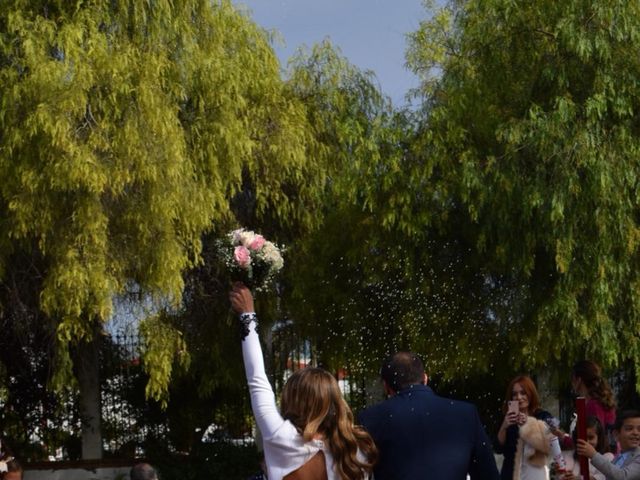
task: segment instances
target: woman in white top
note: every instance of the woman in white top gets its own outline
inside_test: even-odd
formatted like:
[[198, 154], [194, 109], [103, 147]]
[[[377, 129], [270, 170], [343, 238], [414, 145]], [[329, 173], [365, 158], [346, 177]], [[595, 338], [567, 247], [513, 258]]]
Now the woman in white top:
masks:
[[282, 393], [281, 406], [282, 416], [277, 408], [273, 391], [265, 373], [262, 351], [256, 329], [256, 317], [251, 293], [242, 283], [236, 283], [230, 294], [231, 306], [239, 314], [243, 329], [242, 348], [246, 374], [251, 397], [252, 409], [263, 438], [265, 458], [269, 480], [325, 479], [330, 480], [365, 480], [370, 478], [377, 451], [370, 436], [361, 428], [354, 425], [353, 414], [344, 400], [334, 377], [322, 369], [308, 367], [297, 371], [287, 380]]

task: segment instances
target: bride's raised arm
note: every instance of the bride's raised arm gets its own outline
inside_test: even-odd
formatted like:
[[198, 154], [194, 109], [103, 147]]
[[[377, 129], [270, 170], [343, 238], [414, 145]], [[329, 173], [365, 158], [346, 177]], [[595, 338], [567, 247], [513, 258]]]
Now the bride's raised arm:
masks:
[[250, 392], [252, 408], [257, 424], [264, 438], [270, 438], [282, 425], [284, 421], [279, 413], [276, 405], [274, 393], [266, 375], [263, 356], [258, 334], [256, 330], [257, 324], [257, 319], [254, 308], [253, 296], [248, 288], [241, 283], [235, 283], [229, 296], [233, 310], [239, 315], [242, 328], [242, 349], [246, 376]]

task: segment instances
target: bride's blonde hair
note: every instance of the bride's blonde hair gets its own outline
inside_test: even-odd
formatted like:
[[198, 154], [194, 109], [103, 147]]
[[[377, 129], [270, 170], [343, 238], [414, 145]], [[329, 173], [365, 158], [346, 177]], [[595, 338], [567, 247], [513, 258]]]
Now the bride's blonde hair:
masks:
[[[321, 434], [329, 446], [339, 478], [347, 480], [357, 480], [365, 478], [365, 473], [370, 473], [377, 458], [377, 450], [369, 434], [360, 427], [354, 425], [354, 418], [351, 410], [343, 398], [336, 380], [329, 372], [319, 368], [308, 367], [297, 371], [287, 380], [282, 393], [281, 406], [282, 416], [293, 424], [306, 441], [312, 440], [316, 434]], [[366, 460], [360, 460], [357, 455], [359, 449]]]

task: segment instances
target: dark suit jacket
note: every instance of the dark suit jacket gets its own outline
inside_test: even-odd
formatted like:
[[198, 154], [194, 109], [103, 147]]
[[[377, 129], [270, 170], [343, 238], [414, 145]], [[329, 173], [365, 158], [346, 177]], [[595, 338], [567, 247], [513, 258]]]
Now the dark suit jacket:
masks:
[[379, 450], [379, 461], [374, 471], [376, 480], [418, 480], [422, 479], [445, 480], [465, 480], [468, 472], [473, 480], [497, 480], [499, 476], [490, 442], [481, 423], [476, 407], [472, 404], [440, 397], [425, 385], [415, 385], [386, 400], [361, 412], [358, 418], [359, 422], [371, 435]]

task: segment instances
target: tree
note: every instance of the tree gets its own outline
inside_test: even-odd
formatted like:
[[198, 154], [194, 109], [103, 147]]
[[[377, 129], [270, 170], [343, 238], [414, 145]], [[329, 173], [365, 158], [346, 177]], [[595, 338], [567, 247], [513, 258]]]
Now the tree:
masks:
[[[72, 345], [91, 341], [111, 312], [114, 297], [131, 289], [153, 298], [161, 306], [181, 304], [184, 271], [201, 263], [201, 235], [211, 228], [236, 223], [229, 203], [247, 180], [253, 181], [256, 208], [277, 218], [313, 222], [312, 210], [325, 175], [307, 155], [312, 140], [301, 103], [287, 93], [267, 34], [225, 0], [78, 2], [4, 0], [0, 9], [0, 198], [0, 277], [3, 283], [2, 320], [17, 330], [27, 318], [30, 331], [41, 331], [50, 340], [54, 363], [51, 385], [58, 388], [72, 384]], [[165, 397], [174, 359], [189, 359], [179, 330], [159, 316], [148, 319], [145, 363], [151, 375], [146, 393], [157, 400]], [[24, 272], [29, 285], [20, 290], [12, 278]], [[295, 185], [295, 199], [286, 191], [289, 185]]]
[[476, 259], [481, 258], [488, 284], [509, 289], [511, 299], [503, 312], [490, 311], [498, 333], [508, 339], [505, 351], [494, 352], [529, 368], [547, 364], [551, 360], [565, 363], [586, 355], [612, 366], [629, 359], [640, 369], [638, 288], [640, 279], [638, 265], [638, 127], [635, 112], [640, 105], [638, 82], [640, 64], [632, 52], [639, 42], [640, 9], [633, 3], [618, 1], [604, 3], [595, 1], [531, 2], [493, 0], [453, 2], [424, 23], [412, 36], [407, 62], [422, 77], [423, 119], [415, 150], [421, 158], [425, 187], [422, 192], [433, 204], [424, 226], [439, 232], [457, 231]]
[[[395, 111], [389, 100], [381, 94], [371, 73], [359, 71], [334, 51], [318, 46], [309, 53], [293, 59], [290, 83], [306, 105], [316, 136], [335, 161], [337, 171], [329, 183], [323, 209], [318, 212], [322, 223], [320, 227], [294, 245], [290, 250], [291, 259], [287, 274], [287, 308], [301, 334], [313, 339], [322, 363], [335, 371], [349, 363], [352, 374], [370, 375], [378, 365], [383, 352], [391, 349], [397, 339], [388, 332], [403, 323], [398, 312], [391, 314], [392, 304], [376, 293], [391, 288], [400, 294], [403, 287], [397, 279], [406, 280], [408, 271], [388, 255], [387, 247], [397, 242], [398, 235], [413, 235], [413, 211], [402, 208], [413, 189], [400, 187], [396, 181], [409, 188], [412, 178], [404, 176], [409, 139], [413, 136], [413, 125], [408, 113]], [[390, 229], [396, 220], [401, 221], [401, 227]]]
[[[517, 371], [557, 364], [561, 373], [577, 358], [591, 357], [611, 368], [631, 359], [638, 369], [637, 234], [637, 123], [633, 114], [638, 105], [638, 63], [628, 46], [637, 44], [638, 8], [626, 2], [509, 2], [497, 0], [488, 2], [454, 2], [434, 14], [411, 35], [407, 63], [424, 80], [416, 93], [421, 103], [418, 111], [369, 116], [387, 135], [362, 135], [374, 151], [383, 152], [343, 170], [345, 181], [332, 191], [323, 225], [304, 245], [296, 261], [292, 311], [309, 335], [322, 340], [320, 347], [333, 365], [346, 361], [371, 374], [387, 352], [405, 347], [424, 353], [432, 374], [464, 393], [468, 378], [484, 375], [505, 378]], [[318, 108], [320, 120], [327, 111]]]
[[[342, 191], [355, 198], [356, 193], [351, 182], [356, 170], [370, 167], [369, 159], [380, 155], [378, 145], [371, 139], [383, 134], [381, 126], [376, 124], [379, 109], [389, 112], [391, 108], [371, 79], [371, 75], [361, 72], [348, 63], [337, 50], [326, 41], [308, 50], [302, 50], [291, 61], [285, 88], [291, 99], [302, 105], [309, 138], [306, 144], [307, 163], [322, 174], [315, 183], [315, 196], [310, 198], [309, 186], [299, 181], [288, 181], [281, 190], [297, 202], [296, 208], [307, 212], [307, 216], [277, 216], [273, 208], [264, 208], [257, 193], [262, 186], [260, 178], [244, 176], [242, 190], [232, 199], [231, 208], [240, 224], [256, 231], [285, 246], [286, 277], [280, 280], [280, 294], [257, 295], [261, 331], [268, 352], [270, 328], [286, 315], [294, 315], [296, 332], [305, 333], [313, 319], [304, 308], [294, 309], [291, 297], [310, 286], [308, 271], [301, 274], [296, 265], [317, 265], [315, 260], [303, 254], [309, 246], [308, 239], [330, 234], [324, 229], [326, 213], [333, 208], [343, 209], [337, 202], [344, 200], [333, 192]], [[228, 294], [229, 286], [225, 281], [224, 266], [218, 257], [215, 242], [226, 233], [227, 225], [219, 225], [203, 238], [203, 264], [185, 274], [185, 292], [181, 308], [167, 315], [182, 331], [192, 359], [188, 372], [175, 372], [170, 389], [171, 399], [167, 413], [190, 425], [185, 431], [203, 429], [212, 422], [216, 410], [239, 406], [238, 398], [246, 398], [240, 348], [236, 323], [229, 314]], [[193, 411], [210, 413], [189, 416], [184, 413]], [[184, 443], [191, 447], [191, 438], [185, 438]], [[174, 401], [183, 407], [173, 409]]]

